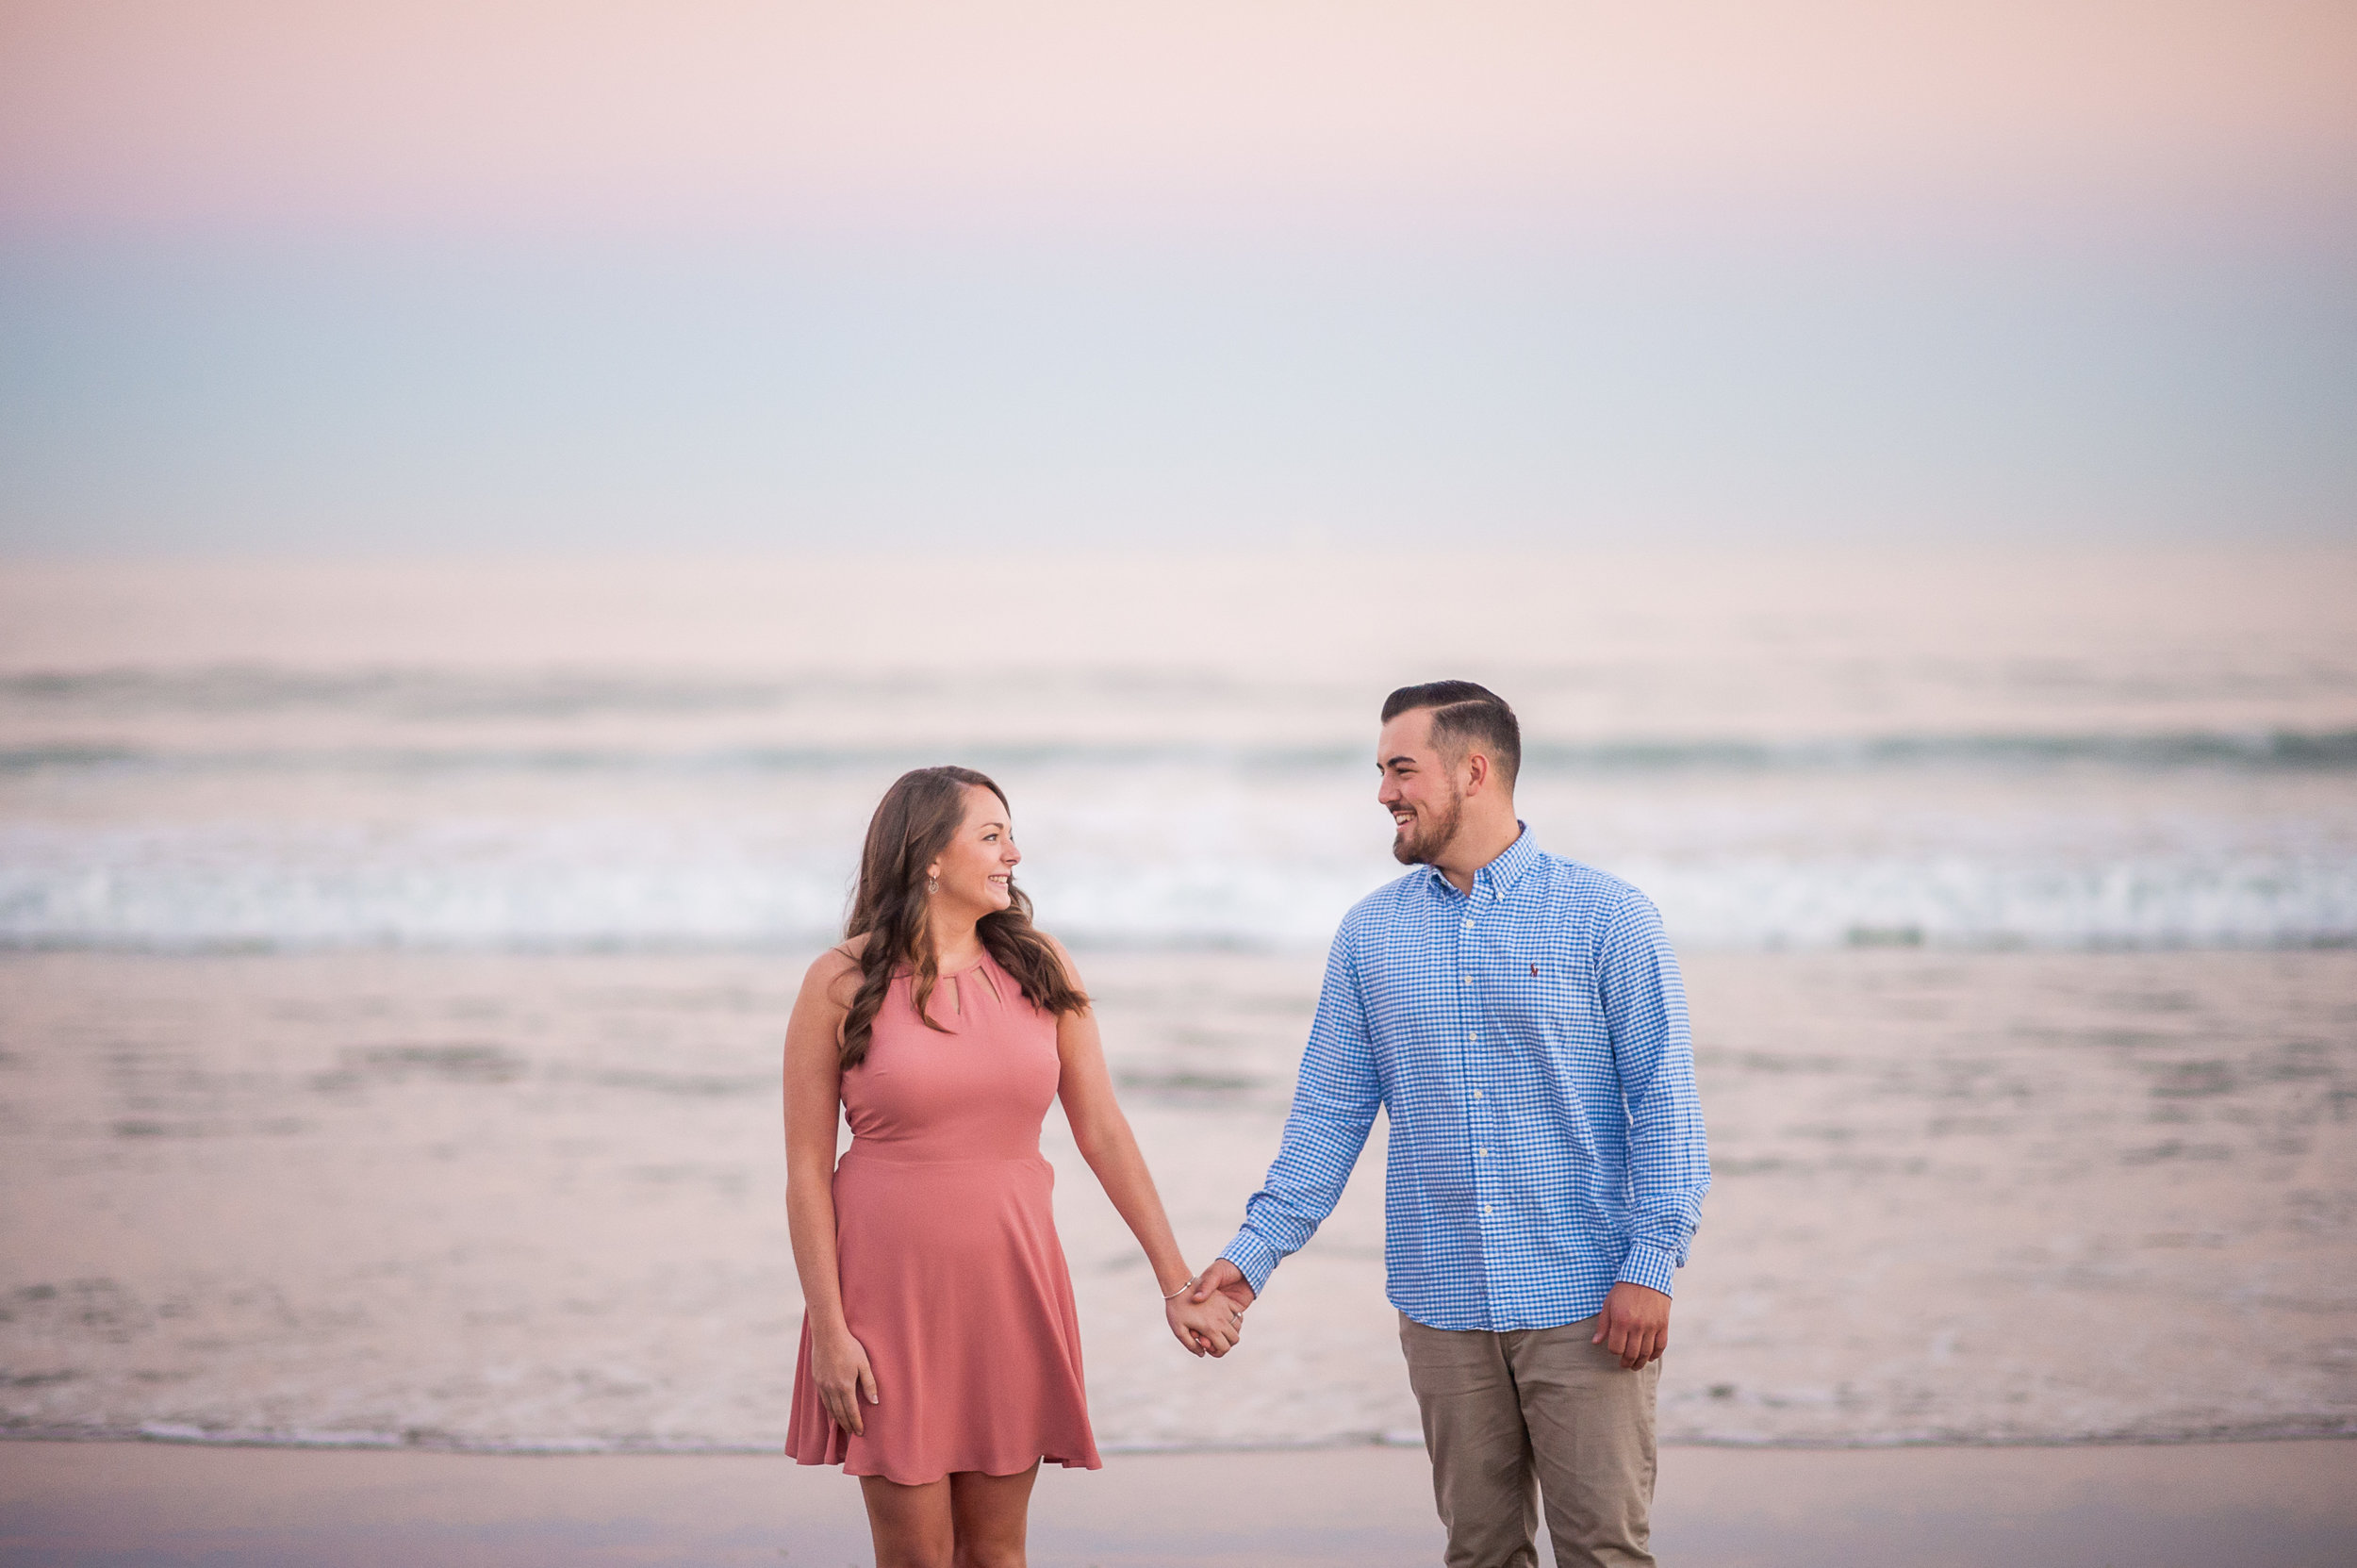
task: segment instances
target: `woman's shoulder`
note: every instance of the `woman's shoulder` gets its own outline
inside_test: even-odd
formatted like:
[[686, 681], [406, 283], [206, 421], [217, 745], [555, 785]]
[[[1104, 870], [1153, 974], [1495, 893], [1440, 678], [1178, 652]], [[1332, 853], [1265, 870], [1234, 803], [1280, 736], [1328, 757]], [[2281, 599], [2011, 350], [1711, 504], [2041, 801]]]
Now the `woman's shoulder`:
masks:
[[1061, 941], [1050, 933], [1034, 926], [1032, 931], [1054, 957], [1069, 983], [1077, 990], [1083, 987], [1079, 968], [1070, 952]]
[[806, 971], [803, 983], [806, 988], [815, 988], [838, 1000], [841, 1005], [849, 1006], [849, 996], [835, 997], [839, 984], [844, 980], [858, 977], [862, 972], [861, 957], [869, 939], [868, 933], [861, 933], [827, 949], [815, 958]]

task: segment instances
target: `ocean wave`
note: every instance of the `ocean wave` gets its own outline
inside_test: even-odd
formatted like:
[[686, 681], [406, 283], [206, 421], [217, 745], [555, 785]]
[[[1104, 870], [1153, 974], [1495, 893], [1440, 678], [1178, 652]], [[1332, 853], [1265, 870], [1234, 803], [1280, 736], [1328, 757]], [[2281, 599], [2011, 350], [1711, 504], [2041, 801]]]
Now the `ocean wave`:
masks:
[[[1366, 767], [1365, 748], [1340, 744], [1227, 745], [1203, 742], [1043, 739], [963, 744], [764, 745], [703, 748], [592, 745], [372, 745], [224, 748], [72, 743], [0, 746], [0, 774], [91, 770], [146, 773], [561, 774], [607, 773], [802, 775], [908, 768], [939, 763], [948, 755], [984, 768], [1195, 767], [1240, 772], [1322, 772]], [[1903, 734], [1771, 741], [1732, 737], [1525, 742], [1525, 767], [1570, 779], [1591, 773], [1829, 773], [1934, 768], [2034, 769], [2089, 765], [2139, 772], [2206, 768], [2335, 772], [2357, 770], [2357, 730], [2193, 731], [2141, 734]]]
[[556, 718], [769, 711], [818, 695], [836, 698], [905, 692], [908, 679], [821, 676], [805, 680], [553, 671], [507, 673], [386, 668], [315, 669], [234, 665], [183, 669], [128, 668], [0, 673], [0, 702], [28, 709], [148, 715], [279, 715], [307, 711], [361, 712], [399, 718]]
[[[19, 830], [0, 837], [0, 946], [179, 950], [411, 948], [496, 950], [650, 950], [799, 947], [825, 941], [840, 929], [849, 868], [704, 836], [556, 832], [395, 836], [184, 831], [74, 834]], [[2084, 860], [2012, 855], [1743, 856], [1626, 863], [1609, 867], [1647, 890], [1678, 943], [1719, 949], [1879, 945], [1990, 947], [2299, 947], [2357, 943], [2357, 853], [2173, 853]], [[1025, 880], [1051, 928], [1074, 942], [1103, 947], [1310, 950], [1324, 945], [1343, 913], [1386, 875], [1372, 863], [1218, 856], [1125, 859], [1071, 857]]]
[[1862, 857], [1797, 862], [1764, 858], [1624, 866], [1617, 868], [1655, 899], [1674, 939], [1687, 946], [1722, 949], [1854, 946], [2088, 948], [2316, 947], [2357, 942], [2357, 856], [2219, 855], [2069, 862], [2020, 859]]
[[1670, 742], [1629, 741], [1583, 745], [1541, 743], [1526, 749], [1526, 759], [1565, 768], [1787, 769], [1822, 770], [1950, 765], [2036, 766], [2090, 762], [2138, 770], [2214, 766], [2316, 769], [2357, 768], [2357, 730], [2233, 732], [2191, 731], [2143, 734], [2049, 733], [1868, 735], [1776, 743], [1702, 739]]

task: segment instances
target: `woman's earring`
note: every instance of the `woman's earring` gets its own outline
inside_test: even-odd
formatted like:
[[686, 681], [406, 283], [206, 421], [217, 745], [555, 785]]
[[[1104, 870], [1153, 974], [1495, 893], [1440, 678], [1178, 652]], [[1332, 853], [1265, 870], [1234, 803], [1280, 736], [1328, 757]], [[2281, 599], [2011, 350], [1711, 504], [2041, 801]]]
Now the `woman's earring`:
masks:
[[938, 878], [929, 878], [927, 884], [928, 895], [937, 894], [939, 887]]

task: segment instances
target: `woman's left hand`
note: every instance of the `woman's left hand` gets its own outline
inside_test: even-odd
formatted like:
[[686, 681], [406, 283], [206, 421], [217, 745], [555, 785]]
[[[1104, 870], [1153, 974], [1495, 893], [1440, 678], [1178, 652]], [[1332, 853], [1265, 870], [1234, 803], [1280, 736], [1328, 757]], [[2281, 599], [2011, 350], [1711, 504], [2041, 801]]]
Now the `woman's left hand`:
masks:
[[1165, 1302], [1165, 1318], [1181, 1345], [1196, 1356], [1223, 1357], [1241, 1340], [1242, 1313], [1225, 1296], [1214, 1295], [1210, 1300], [1199, 1304], [1189, 1300], [1190, 1292], [1184, 1291]]

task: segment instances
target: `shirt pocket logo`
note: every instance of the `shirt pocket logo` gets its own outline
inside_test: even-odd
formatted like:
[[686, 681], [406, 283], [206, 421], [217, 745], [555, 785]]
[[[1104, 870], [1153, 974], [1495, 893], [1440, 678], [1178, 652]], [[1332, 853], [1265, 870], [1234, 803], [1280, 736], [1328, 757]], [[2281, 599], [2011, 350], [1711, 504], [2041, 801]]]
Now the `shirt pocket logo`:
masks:
[[1526, 956], [1506, 968], [1492, 1004], [1502, 1024], [1514, 1033], [1535, 1041], [1560, 1037], [1567, 1030], [1575, 1029], [1588, 1011], [1585, 965], [1563, 954], [1548, 952], [1534, 960]]

